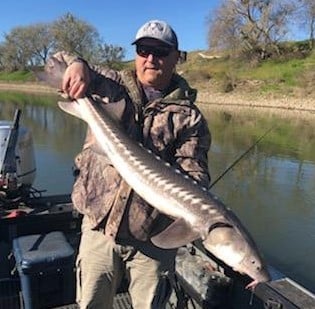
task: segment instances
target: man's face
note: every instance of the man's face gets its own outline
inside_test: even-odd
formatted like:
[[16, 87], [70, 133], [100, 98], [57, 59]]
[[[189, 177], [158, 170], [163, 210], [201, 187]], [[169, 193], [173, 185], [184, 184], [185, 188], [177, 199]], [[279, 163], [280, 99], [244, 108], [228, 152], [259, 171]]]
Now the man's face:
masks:
[[142, 39], [137, 43], [136, 47], [137, 55], [136, 53], [135, 64], [137, 77], [141, 83], [145, 86], [149, 86], [154, 88], [158, 90], [162, 90], [166, 88], [169, 84], [177, 62], [178, 61], [179, 53], [178, 51], [159, 41], [154, 39]]

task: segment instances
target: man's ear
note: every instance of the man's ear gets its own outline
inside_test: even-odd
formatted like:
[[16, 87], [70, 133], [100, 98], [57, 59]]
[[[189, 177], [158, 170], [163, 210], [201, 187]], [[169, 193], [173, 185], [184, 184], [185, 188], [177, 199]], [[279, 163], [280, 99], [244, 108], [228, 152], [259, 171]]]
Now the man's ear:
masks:
[[185, 51], [178, 51], [178, 64], [184, 63], [187, 59], [187, 52]]

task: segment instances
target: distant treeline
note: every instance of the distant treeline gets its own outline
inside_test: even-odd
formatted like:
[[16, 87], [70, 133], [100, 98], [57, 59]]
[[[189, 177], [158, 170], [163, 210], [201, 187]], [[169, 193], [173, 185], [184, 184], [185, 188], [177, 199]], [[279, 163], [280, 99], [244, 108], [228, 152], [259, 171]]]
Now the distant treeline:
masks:
[[15, 28], [5, 35], [4, 42], [0, 43], [0, 70], [9, 72], [25, 70], [38, 66], [44, 65], [51, 54], [61, 50], [76, 54], [96, 64], [111, 66], [123, 59], [125, 51], [122, 47], [103, 42], [98, 31], [91, 25], [75, 17], [72, 14], [68, 13], [51, 23], [40, 23], [28, 26]]

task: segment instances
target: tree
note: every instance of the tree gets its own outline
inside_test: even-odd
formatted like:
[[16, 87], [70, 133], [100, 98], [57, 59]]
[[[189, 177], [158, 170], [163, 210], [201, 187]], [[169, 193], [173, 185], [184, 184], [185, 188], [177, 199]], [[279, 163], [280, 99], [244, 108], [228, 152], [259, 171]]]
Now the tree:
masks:
[[5, 34], [5, 40], [1, 47], [1, 60], [3, 68], [10, 71], [15, 70], [23, 70], [30, 66], [45, 64], [48, 56], [54, 44], [53, 38], [51, 35], [49, 24], [37, 24], [32, 26], [22, 27], [17, 27], [13, 29], [7, 34]]
[[101, 42], [99, 34], [95, 28], [87, 23], [74, 17], [71, 13], [67, 13], [52, 24], [52, 32], [54, 37], [56, 50], [62, 50], [79, 55], [79, 56], [89, 60], [93, 59], [93, 54]]
[[27, 30], [22, 27], [15, 27], [9, 34], [5, 34], [5, 41], [2, 46], [3, 54], [3, 64], [5, 69], [9, 71], [18, 70], [22, 70], [26, 69], [31, 56], [30, 46], [28, 40], [24, 39], [27, 35]]
[[309, 43], [310, 49], [313, 49], [315, 44], [315, 1], [313, 0], [301, 0], [299, 1], [301, 4], [298, 13], [298, 18], [300, 21], [302, 28], [306, 29], [306, 30], [309, 35]]
[[47, 23], [41, 23], [33, 25], [26, 27], [27, 35], [25, 39], [29, 41], [29, 47], [32, 54], [31, 61], [33, 65], [41, 65], [46, 63], [47, 59], [51, 53], [55, 44], [54, 38], [51, 29], [51, 25]]
[[1, 71], [6, 70], [6, 48], [4, 43], [1, 43], [0, 46], [0, 69]]
[[97, 51], [95, 52], [95, 56], [94, 63], [100, 65], [105, 65], [110, 68], [116, 68], [117, 64], [121, 62], [125, 55], [125, 51], [122, 47], [104, 43], [103, 44], [99, 44]]
[[243, 54], [263, 59], [274, 53], [279, 54], [278, 42], [284, 39], [288, 31], [288, 26], [289, 18], [292, 14], [295, 8], [294, 0], [224, 0], [221, 5], [214, 14], [209, 16], [209, 32], [208, 39], [210, 48], [229, 50], [234, 54]]

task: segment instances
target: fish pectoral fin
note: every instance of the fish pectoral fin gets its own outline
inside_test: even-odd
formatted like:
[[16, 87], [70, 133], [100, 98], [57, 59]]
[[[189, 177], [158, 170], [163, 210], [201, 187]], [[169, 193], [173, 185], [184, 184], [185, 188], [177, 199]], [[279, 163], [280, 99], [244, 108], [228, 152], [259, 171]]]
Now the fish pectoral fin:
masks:
[[102, 105], [103, 108], [113, 120], [117, 120], [118, 121], [122, 119], [126, 108], [126, 104], [125, 100], [121, 100], [116, 102], [111, 102]]
[[81, 119], [83, 119], [81, 115], [77, 105], [78, 103], [75, 101], [60, 101], [59, 100], [58, 105], [63, 111]]
[[168, 226], [165, 230], [151, 238], [152, 243], [156, 246], [161, 248], [166, 249], [178, 248], [187, 244], [199, 238], [200, 234], [194, 231], [190, 225], [183, 219], [178, 219]]

